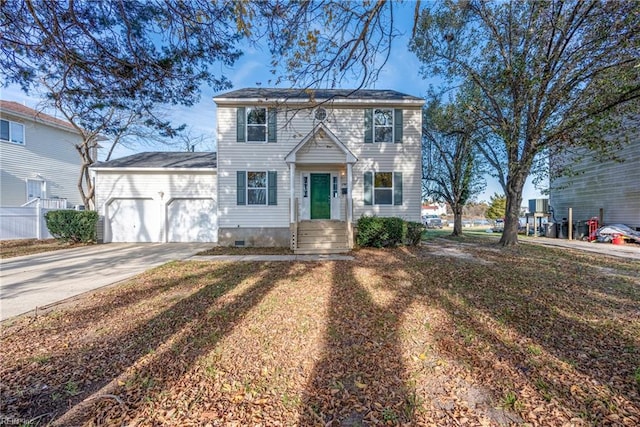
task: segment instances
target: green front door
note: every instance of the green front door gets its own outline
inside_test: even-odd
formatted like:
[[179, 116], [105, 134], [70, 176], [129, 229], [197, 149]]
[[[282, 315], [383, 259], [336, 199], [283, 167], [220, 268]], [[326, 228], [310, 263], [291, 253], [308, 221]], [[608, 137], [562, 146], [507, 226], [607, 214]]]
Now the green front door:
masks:
[[330, 192], [330, 174], [310, 174], [311, 186], [310, 190], [311, 196], [311, 219], [331, 219]]

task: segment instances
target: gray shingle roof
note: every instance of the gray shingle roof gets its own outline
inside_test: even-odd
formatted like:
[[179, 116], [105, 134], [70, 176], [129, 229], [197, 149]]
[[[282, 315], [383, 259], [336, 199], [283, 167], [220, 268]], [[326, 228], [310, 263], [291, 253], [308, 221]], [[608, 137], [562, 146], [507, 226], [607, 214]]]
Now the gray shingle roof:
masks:
[[92, 168], [182, 168], [186, 169], [201, 168], [217, 168], [217, 154], [209, 152], [144, 152], [105, 162], [98, 162]]
[[412, 96], [392, 90], [362, 89], [320, 89], [316, 90], [312, 89], [289, 89], [267, 88], [244, 88], [220, 94], [214, 97], [214, 100], [219, 98], [230, 99], [253, 99], [257, 98], [264, 99], [280, 99], [306, 101], [312, 98], [316, 100], [335, 99], [370, 100], [408, 101], [423, 101], [423, 98]]

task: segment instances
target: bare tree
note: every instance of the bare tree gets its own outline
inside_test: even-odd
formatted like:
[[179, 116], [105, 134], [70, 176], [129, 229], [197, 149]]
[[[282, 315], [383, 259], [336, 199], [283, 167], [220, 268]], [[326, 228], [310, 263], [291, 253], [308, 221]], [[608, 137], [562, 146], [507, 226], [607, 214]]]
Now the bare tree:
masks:
[[454, 215], [454, 225], [452, 235], [457, 236], [462, 235], [462, 218], [464, 206], [485, 188], [486, 184], [483, 178], [482, 159], [478, 156], [476, 148], [478, 135], [477, 130], [464, 109], [464, 104], [458, 100], [448, 104], [441, 104], [439, 100], [435, 99], [426, 106], [423, 122], [423, 176], [426, 194], [437, 201], [444, 201], [448, 203]]

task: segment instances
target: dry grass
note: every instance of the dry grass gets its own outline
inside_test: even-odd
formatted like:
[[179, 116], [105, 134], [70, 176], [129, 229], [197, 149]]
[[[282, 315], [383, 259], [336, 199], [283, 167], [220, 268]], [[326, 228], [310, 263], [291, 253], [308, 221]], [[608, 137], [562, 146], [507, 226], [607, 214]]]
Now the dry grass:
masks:
[[42, 240], [34, 239], [22, 239], [18, 240], [4, 240], [0, 241], [0, 259], [4, 259], [21, 256], [66, 249], [83, 246], [88, 244], [78, 243], [75, 244], [71, 243], [60, 242], [54, 239], [46, 239]]
[[120, 286], [95, 293], [73, 306], [35, 319], [22, 318], [4, 329], [0, 343], [2, 414], [35, 424], [84, 425], [439, 425], [636, 425], [640, 420], [640, 295], [640, 265], [616, 259], [526, 245], [504, 251], [492, 245], [490, 238], [477, 241], [435, 241], [424, 247], [357, 251], [354, 261], [314, 263], [292, 262], [211, 263], [203, 262], [172, 263], [148, 272]]

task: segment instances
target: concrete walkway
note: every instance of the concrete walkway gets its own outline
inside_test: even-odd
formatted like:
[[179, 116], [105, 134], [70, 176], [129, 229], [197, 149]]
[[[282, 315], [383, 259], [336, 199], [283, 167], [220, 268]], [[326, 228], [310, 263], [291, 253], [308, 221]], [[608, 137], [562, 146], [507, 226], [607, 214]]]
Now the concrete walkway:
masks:
[[640, 260], [640, 245], [634, 244], [615, 245], [610, 243], [606, 243], [586, 242], [582, 241], [539, 237], [520, 237], [519, 242], [527, 244], [535, 244], [547, 246], [567, 248], [602, 254], [605, 255], [625, 258], [630, 259]]
[[112, 243], [43, 253], [1, 260], [0, 277], [0, 321], [40, 308], [45, 308], [50, 305], [98, 288], [118, 282], [170, 261], [186, 259], [199, 252], [211, 248], [212, 244], [194, 243], [150, 244], [124, 244]]
[[226, 255], [204, 256], [193, 256], [188, 259], [192, 261], [233, 261], [237, 262], [260, 261], [300, 261], [309, 262], [328, 261], [345, 260], [349, 261], [355, 259], [351, 256], [334, 254], [319, 254], [317, 255]]

